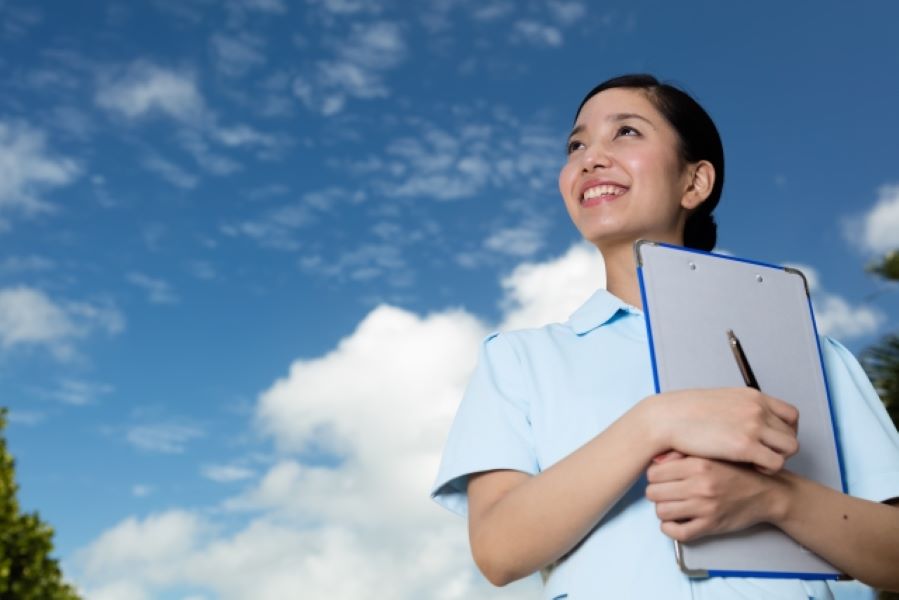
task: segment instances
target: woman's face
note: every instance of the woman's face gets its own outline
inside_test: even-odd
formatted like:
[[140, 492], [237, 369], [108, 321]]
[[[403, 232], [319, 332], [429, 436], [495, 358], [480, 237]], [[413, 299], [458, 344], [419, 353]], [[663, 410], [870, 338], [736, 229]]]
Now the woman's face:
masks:
[[584, 238], [601, 248], [618, 243], [631, 243], [637, 239], [643, 238], [680, 244], [687, 210], [685, 196], [690, 183], [689, 170], [678, 156], [678, 135], [645, 95], [643, 91], [625, 88], [612, 88], [594, 96], [582, 107], [568, 144], [568, 158], [559, 175], [559, 187], [570, 217]]

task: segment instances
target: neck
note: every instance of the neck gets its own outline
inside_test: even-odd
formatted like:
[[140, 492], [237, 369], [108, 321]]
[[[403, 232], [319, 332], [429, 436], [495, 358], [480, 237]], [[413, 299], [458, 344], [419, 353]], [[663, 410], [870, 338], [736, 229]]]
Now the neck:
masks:
[[605, 265], [606, 275], [606, 289], [611, 293], [628, 304], [642, 310], [642, 301], [636, 269], [636, 260], [634, 255], [633, 244], [619, 244], [601, 249]]

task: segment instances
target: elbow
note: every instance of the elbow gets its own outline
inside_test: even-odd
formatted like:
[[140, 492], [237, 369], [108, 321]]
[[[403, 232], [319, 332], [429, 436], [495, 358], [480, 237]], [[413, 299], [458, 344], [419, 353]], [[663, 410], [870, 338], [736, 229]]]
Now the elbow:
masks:
[[520, 578], [520, 576], [516, 576], [512, 571], [501, 564], [497, 561], [492, 561], [476, 558], [475, 562], [481, 572], [488, 581], [493, 585], [497, 587], [502, 587]]
[[495, 545], [487, 543], [482, 540], [476, 543], [473, 538], [471, 546], [473, 559], [479, 570], [492, 585], [502, 587], [526, 576], [529, 573], [519, 573], [509, 561], [510, 553]]

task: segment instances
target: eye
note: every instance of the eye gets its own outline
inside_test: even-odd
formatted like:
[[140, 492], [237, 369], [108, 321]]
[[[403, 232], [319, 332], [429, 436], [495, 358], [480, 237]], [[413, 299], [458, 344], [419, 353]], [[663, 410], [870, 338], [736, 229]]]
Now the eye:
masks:
[[581, 141], [577, 140], [570, 140], [567, 145], [566, 149], [568, 156], [577, 150], [581, 149], [584, 145]]
[[639, 136], [641, 135], [639, 131], [633, 127], [626, 125], [622, 125], [616, 132], [615, 137], [626, 136], [626, 137]]

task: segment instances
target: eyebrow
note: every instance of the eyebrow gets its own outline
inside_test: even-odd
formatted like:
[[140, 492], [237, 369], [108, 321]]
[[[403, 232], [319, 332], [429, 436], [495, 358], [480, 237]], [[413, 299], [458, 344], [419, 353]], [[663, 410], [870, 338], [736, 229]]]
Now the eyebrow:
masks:
[[[650, 120], [643, 116], [635, 113], [617, 113], [607, 116], [606, 121], [618, 122], [630, 119], [637, 119], [645, 122], [654, 129], [656, 129], [656, 127]], [[582, 132], [586, 129], [585, 125], [581, 124], [573, 128], [568, 137], [568, 139]]]

